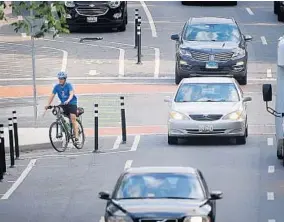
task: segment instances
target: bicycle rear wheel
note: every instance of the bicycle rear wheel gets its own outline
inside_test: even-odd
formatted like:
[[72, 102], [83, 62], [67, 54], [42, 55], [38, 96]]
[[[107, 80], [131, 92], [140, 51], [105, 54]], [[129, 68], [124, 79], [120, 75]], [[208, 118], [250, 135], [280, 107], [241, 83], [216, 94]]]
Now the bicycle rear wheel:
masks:
[[[79, 139], [78, 137], [79, 143], [77, 143], [79, 144], [75, 143], [75, 137], [72, 137], [72, 141], [74, 146], [78, 149], [82, 149], [84, 146], [85, 140], [85, 136], [83, 127], [81, 121], [77, 119], [78, 129], [79, 133], [78, 131], [79, 136], [78, 134]], [[72, 132], [73, 134], [74, 136], [74, 132]], [[73, 128], [72, 131], [74, 131]]]
[[[52, 147], [58, 152], [64, 152], [66, 149], [68, 145], [69, 140], [68, 135], [64, 129], [61, 123], [55, 122], [53, 122], [50, 127], [49, 132], [49, 136]], [[61, 139], [61, 141], [56, 141], [56, 139]]]

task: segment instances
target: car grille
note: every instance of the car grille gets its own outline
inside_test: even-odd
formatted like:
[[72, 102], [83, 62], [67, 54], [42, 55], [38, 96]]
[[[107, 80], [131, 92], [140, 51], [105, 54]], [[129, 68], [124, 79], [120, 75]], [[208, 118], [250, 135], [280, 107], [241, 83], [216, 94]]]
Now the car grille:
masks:
[[[198, 61], [203, 61], [205, 62], [211, 60], [209, 59], [211, 54], [202, 52], [195, 51], [191, 51], [191, 52], [193, 59], [197, 60]], [[232, 57], [233, 53], [231, 52], [224, 52], [220, 53], [213, 54], [214, 56], [214, 61], [224, 62], [229, 61]]]
[[225, 133], [225, 130], [227, 129], [215, 129], [211, 132], [199, 132], [199, 130], [197, 129], [186, 129], [187, 133], [192, 134], [205, 134], [210, 135], [208, 134], [212, 135], [217, 134], [221, 134]]
[[88, 7], [78, 7], [80, 8], [76, 8], [76, 12], [80, 15], [85, 16], [100, 16], [104, 15], [108, 12], [109, 8], [107, 7], [92, 7], [94, 8]]
[[178, 222], [178, 219], [140, 219], [139, 222], [162, 222], [160, 221], [165, 222]]
[[196, 121], [214, 121], [218, 120], [223, 116], [218, 114], [216, 115], [190, 115], [190, 118]]

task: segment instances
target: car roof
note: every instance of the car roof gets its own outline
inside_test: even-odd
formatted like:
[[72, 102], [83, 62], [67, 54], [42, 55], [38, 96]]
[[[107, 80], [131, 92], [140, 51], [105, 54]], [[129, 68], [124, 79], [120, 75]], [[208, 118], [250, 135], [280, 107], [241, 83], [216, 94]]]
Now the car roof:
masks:
[[227, 77], [192, 77], [188, 78], [184, 78], [182, 81], [182, 85], [184, 83], [235, 83], [233, 78]]
[[134, 168], [129, 168], [124, 171], [127, 173], [132, 173], [136, 174], [145, 173], [175, 173], [190, 174], [197, 175], [197, 170], [196, 168], [188, 167], [136, 167]]
[[192, 24], [235, 24], [235, 20], [233, 18], [217, 17], [192, 17], [189, 19], [189, 23]]

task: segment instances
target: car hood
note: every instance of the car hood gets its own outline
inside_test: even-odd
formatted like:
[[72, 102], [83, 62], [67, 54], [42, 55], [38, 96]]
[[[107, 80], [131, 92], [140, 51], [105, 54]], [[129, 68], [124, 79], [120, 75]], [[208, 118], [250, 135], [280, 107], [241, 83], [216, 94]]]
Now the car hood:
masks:
[[174, 110], [188, 115], [193, 114], [222, 114], [224, 115], [234, 111], [240, 108], [242, 104], [240, 103], [242, 102], [186, 102], [182, 103], [173, 103], [172, 106], [172, 110]]
[[119, 200], [118, 202], [121, 206], [135, 217], [162, 217], [173, 218], [173, 217], [177, 218], [182, 217], [188, 215], [208, 215], [211, 209], [210, 205], [205, 205], [200, 207], [204, 201], [196, 200], [188, 200], [166, 199], [147, 199], [143, 200], [139, 199], [140, 200]]
[[228, 51], [239, 48], [239, 43], [235, 42], [217, 42], [195, 41], [183, 41], [183, 43], [181, 46], [181, 48], [186, 48], [194, 50], [210, 51], [219, 50], [224, 50]]

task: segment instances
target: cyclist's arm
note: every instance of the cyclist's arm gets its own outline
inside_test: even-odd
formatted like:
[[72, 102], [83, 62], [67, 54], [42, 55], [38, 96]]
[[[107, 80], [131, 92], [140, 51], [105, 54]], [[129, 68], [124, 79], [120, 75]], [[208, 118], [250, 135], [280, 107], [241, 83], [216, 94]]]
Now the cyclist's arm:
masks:
[[48, 101], [47, 107], [48, 106], [50, 106], [55, 96], [55, 95], [56, 94], [52, 93], [49, 98]]

